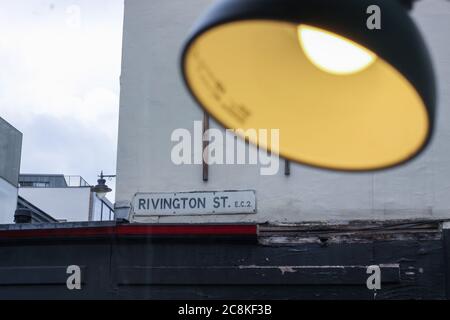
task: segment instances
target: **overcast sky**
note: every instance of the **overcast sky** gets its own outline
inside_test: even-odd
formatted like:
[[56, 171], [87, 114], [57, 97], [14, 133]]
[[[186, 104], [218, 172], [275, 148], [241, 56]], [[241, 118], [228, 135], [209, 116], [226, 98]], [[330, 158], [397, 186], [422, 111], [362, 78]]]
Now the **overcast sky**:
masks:
[[[115, 174], [117, 141], [117, 132], [123, 13], [123, 0], [50, 0], [0, 0], [0, 115], [23, 133], [23, 143], [21, 173], [45, 173], [73, 175], [81, 175], [91, 184], [95, 184], [97, 174], [102, 170], [109, 174]], [[109, 181], [108, 185], [113, 186], [115, 181]]]

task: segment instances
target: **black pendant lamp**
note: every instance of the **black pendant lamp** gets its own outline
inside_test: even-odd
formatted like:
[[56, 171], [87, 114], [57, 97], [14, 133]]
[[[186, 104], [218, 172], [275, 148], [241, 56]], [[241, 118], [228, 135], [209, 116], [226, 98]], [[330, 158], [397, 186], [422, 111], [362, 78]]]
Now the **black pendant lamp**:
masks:
[[[429, 142], [433, 128], [435, 104], [435, 83], [430, 57], [421, 35], [408, 13], [408, 1], [398, 0], [224, 0], [216, 3], [196, 26], [185, 45], [182, 56], [182, 72], [189, 91], [201, 107], [226, 128], [243, 129], [279, 129], [279, 146], [250, 135], [243, 138], [295, 162], [328, 169], [351, 171], [364, 171], [386, 168], [403, 163], [418, 154]], [[380, 29], [368, 29], [367, 22], [369, 5], [380, 8]]]

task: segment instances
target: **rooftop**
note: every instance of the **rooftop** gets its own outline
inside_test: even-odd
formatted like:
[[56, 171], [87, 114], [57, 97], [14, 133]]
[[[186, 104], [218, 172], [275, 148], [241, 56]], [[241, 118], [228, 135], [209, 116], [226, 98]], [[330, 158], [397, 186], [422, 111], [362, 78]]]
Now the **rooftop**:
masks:
[[75, 188], [84, 187], [91, 187], [81, 176], [72, 175], [54, 174], [20, 174], [19, 179], [19, 187], [45, 188], [64, 188], [77, 187]]

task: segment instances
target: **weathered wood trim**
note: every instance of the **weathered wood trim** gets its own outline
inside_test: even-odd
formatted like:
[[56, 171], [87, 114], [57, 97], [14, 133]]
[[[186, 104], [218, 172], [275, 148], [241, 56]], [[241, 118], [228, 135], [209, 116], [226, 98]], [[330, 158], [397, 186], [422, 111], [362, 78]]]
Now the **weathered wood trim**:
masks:
[[352, 221], [345, 223], [342, 222], [338, 223], [312, 222], [299, 224], [269, 224], [259, 225], [259, 243], [266, 245], [285, 245], [305, 243], [315, 243], [324, 245], [332, 243], [361, 243], [374, 241], [413, 240], [442, 240], [442, 220], [404, 220], [402, 221]]

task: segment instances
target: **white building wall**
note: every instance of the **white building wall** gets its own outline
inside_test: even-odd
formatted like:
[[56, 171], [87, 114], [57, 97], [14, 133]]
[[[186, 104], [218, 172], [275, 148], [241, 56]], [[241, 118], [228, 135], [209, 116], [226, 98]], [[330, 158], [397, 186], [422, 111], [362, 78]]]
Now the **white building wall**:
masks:
[[256, 189], [258, 213], [253, 215], [178, 217], [165, 217], [137, 220], [167, 222], [251, 221], [294, 222], [312, 220], [387, 219], [450, 217], [450, 90], [450, 42], [447, 37], [450, 26], [450, 4], [440, 0], [420, 1], [412, 14], [423, 32], [432, 54], [438, 78], [438, 115], [435, 137], [427, 151], [414, 161], [399, 168], [377, 173], [335, 173], [292, 164], [290, 177], [283, 174], [283, 161], [278, 175], [272, 176], [260, 176], [258, 166], [241, 165], [227, 166], [211, 166], [209, 183], [202, 182], [202, 165], [174, 165], [169, 157], [174, 144], [170, 140], [171, 134], [175, 128], [187, 128], [192, 130], [194, 120], [202, 120], [202, 112], [189, 96], [181, 80], [179, 66], [180, 49], [191, 27], [212, 0], [125, 0], [125, 12], [122, 68], [116, 201], [121, 205], [131, 200], [136, 192], [150, 192], [239, 189]]
[[67, 220], [68, 222], [87, 221], [89, 220], [89, 216], [91, 203], [91, 196], [90, 187], [82, 188], [24, 188], [19, 188], [19, 195], [57, 220]]
[[17, 205], [17, 196], [18, 192], [17, 187], [11, 184], [2, 178], [0, 176], [0, 224], [10, 224], [14, 223], [14, 215]]

